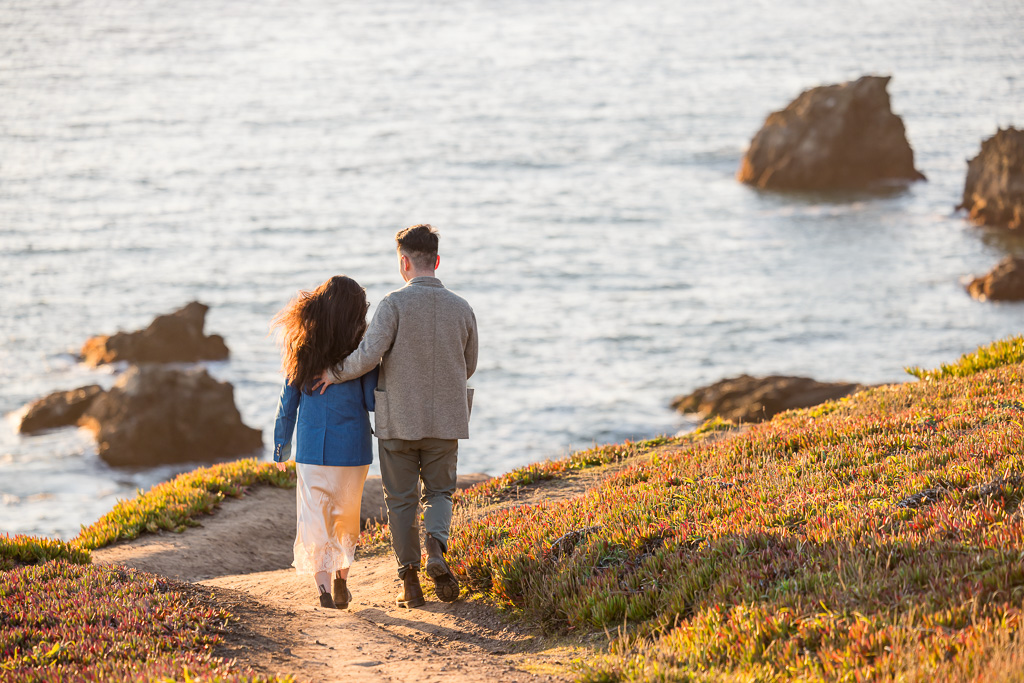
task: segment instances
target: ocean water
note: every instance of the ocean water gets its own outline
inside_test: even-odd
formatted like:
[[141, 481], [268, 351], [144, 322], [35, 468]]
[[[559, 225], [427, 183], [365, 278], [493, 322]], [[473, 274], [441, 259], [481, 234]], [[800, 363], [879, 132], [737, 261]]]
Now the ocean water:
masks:
[[[1021, 2], [750, 1], [406, 2], [162, 0], [8, 0], [0, 5], [0, 414], [0, 530], [69, 538], [121, 499], [186, 467], [115, 471], [100, 461], [88, 436], [74, 429], [23, 438], [13, 431], [18, 409], [50, 391], [114, 381], [117, 368], [89, 370], [72, 355], [91, 334], [143, 328], [153, 317], [197, 298], [211, 306], [206, 330], [224, 335], [233, 357], [207, 366], [212, 374], [233, 384], [241, 415], [269, 441], [281, 374], [267, 321], [297, 292], [340, 272], [358, 279], [374, 303], [400, 283], [392, 241], [397, 228], [428, 221], [442, 230], [440, 278], [475, 306], [482, 338], [471, 439], [461, 446], [461, 470], [495, 473], [592, 444], [676, 432], [694, 425], [668, 408], [670, 397], [740, 372], [805, 374], [824, 380], [905, 381], [904, 365], [935, 366], [992, 339], [1021, 332], [1023, 305], [975, 303], [963, 292], [963, 277], [986, 271], [1006, 253], [1024, 253], [1022, 240], [971, 226], [956, 212], [968, 159], [999, 126], [1024, 125], [1024, 11]], [[770, 194], [738, 184], [733, 178], [745, 147], [766, 117], [806, 88], [868, 74], [892, 74], [889, 91], [928, 182], [883, 195]]]

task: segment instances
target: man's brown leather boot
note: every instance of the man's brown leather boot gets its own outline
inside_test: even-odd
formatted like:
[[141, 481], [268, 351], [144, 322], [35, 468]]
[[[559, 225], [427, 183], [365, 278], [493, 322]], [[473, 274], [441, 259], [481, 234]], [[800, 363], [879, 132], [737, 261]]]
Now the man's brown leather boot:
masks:
[[425, 543], [428, 558], [426, 566], [426, 574], [434, 580], [436, 597], [443, 602], [453, 602], [459, 597], [460, 589], [459, 583], [445, 561], [441, 543], [427, 532]]
[[412, 608], [421, 606], [425, 604], [422, 589], [419, 582], [417, 570], [411, 566], [406, 566], [404, 576], [404, 591], [397, 597], [396, 602], [397, 606], [401, 608]]

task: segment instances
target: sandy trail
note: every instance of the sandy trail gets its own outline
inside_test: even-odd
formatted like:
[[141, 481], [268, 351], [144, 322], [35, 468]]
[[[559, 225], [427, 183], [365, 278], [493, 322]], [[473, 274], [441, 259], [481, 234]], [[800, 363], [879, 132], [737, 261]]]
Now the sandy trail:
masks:
[[575, 654], [569, 648], [547, 649], [538, 636], [510, 624], [486, 605], [462, 600], [449, 604], [436, 601], [429, 578], [423, 582], [428, 601], [423, 608], [411, 610], [395, 608], [394, 597], [400, 586], [391, 554], [357, 559], [349, 580], [354, 598], [348, 611], [321, 609], [311, 579], [296, 576], [290, 567], [295, 525], [295, 491], [262, 486], [252, 489], [244, 498], [226, 500], [215, 515], [201, 519], [202, 525], [179, 534], [162, 532], [93, 552], [96, 564], [121, 564], [191, 583], [193, 589], [207, 594], [240, 620], [222, 653], [265, 673], [293, 674], [301, 680], [514, 682], [565, 680], [568, 660]]

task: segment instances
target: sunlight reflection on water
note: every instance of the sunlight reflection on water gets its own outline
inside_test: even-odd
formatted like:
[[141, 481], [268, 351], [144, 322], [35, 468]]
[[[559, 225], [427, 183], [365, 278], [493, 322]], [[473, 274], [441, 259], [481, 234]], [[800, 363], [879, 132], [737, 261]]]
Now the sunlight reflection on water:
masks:
[[[114, 380], [109, 371], [87, 371], [68, 356], [91, 334], [138, 327], [194, 298], [212, 305], [206, 329], [225, 335], [233, 357], [210, 372], [233, 383], [243, 417], [269, 440], [280, 374], [266, 323], [294, 292], [342, 271], [362, 282], [374, 302], [399, 284], [391, 248], [394, 230], [424, 220], [442, 229], [442, 279], [475, 305], [483, 342], [471, 440], [463, 445], [460, 468], [494, 473], [593, 443], [674, 431], [689, 425], [666, 407], [673, 395], [738, 372], [799, 374], [867, 382], [900, 381], [904, 364], [935, 365], [979, 344], [1020, 330], [1020, 306], [975, 304], [962, 292], [960, 277], [985, 270], [1021, 242], [972, 229], [951, 211], [961, 194], [965, 161], [997, 126], [1020, 122], [1024, 19], [1014, 3], [981, 7], [964, 3], [613, 3], [332, 3], [96, 1], [39, 3], [20, 0], [0, 6], [0, 294], [5, 330], [0, 355], [0, 410], [8, 412], [49, 391]], [[890, 94], [929, 182], [883, 196], [774, 195], [740, 186], [732, 179], [743, 149], [770, 110], [781, 108], [804, 88], [865, 74], [891, 72]], [[115, 472], [100, 462], [87, 435], [74, 430], [21, 439], [7, 422], [0, 431], [0, 530], [70, 536], [126, 496], [183, 468]]]

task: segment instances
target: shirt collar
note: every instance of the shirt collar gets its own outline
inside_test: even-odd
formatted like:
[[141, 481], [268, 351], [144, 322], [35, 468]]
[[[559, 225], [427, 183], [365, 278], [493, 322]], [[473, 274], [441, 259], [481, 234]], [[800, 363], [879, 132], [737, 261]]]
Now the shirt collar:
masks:
[[419, 276], [408, 281], [407, 286], [416, 285], [420, 285], [434, 287], [444, 287], [440, 279], [430, 276]]

